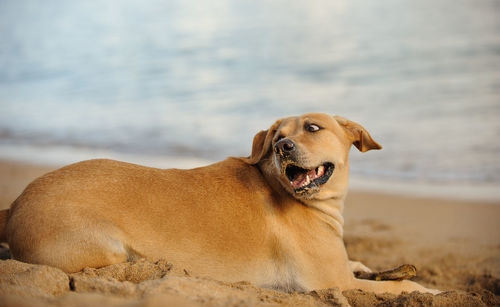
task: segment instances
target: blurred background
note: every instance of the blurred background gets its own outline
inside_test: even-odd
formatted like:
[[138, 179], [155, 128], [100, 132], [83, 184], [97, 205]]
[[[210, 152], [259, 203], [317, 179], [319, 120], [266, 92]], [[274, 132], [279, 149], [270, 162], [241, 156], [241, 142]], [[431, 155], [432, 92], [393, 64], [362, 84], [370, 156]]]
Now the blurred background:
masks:
[[384, 149], [363, 154], [352, 149], [351, 174], [353, 188], [392, 191], [396, 190], [450, 197], [468, 197], [500, 200], [500, 2], [496, 0], [397, 0], [239, 1], [217, 0], [206, 1], [174, 0], [167, 1], [109, 0], [66, 1], [0, 0], [0, 158], [61, 165], [83, 159], [107, 157], [160, 167], [188, 167], [206, 164], [230, 156], [248, 156], [254, 134], [270, 126], [277, 118], [309, 112], [323, 112], [344, 116], [365, 126]]

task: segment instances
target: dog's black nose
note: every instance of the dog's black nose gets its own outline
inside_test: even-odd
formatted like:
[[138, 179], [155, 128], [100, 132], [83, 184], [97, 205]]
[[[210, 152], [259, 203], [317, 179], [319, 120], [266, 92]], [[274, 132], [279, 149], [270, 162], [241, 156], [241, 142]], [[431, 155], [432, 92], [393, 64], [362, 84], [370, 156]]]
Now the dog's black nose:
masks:
[[275, 149], [283, 153], [289, 153], [295, 150], [295, 145], [291, 140], [287, 139], [282, 139], [275, 144]]

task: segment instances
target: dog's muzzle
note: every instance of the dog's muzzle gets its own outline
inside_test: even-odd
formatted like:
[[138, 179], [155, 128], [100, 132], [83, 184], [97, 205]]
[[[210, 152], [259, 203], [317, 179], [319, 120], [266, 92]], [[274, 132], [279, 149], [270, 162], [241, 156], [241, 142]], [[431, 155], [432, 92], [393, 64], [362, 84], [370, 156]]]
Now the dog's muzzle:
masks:
[[278, 141], [274, 146], [274, 150], [277, 155], [279, 162], [282, 174], [285, 175], [295, 193], [302, 194], [311, 193], [319, 190], [319, 187], [327, 182], [332, 175], [335, 168], [334, 164], [330, 162], [323, 163], [311, 169], [302, 167], [296, 158], [297, 147], [294, 142], [285, 138]]

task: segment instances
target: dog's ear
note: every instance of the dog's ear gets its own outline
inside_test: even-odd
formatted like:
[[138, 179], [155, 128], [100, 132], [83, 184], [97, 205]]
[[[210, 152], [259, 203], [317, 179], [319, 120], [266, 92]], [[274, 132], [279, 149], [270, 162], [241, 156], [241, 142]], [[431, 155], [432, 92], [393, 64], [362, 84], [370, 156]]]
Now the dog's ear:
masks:
[[247, 163], [253, 165], [257, 164], [267, 153], [271, 146], [272, 140], [277, 128], [282, 121], [278, 121], [272, 125], [270, 129], [261, 131], [254, 136], [251, 155], [247, 158], [243, 158], [242, 160]]
[[359, 151], [364, 152], [374, 149], [382, 149], [382, 146], [372, 139], [372, 138], [366, 129], [359, 124], [355, 122], [351, 121], [339, 116], [334, 116], [335, 119], [346, 132], [348, 137], [352, 140], [352, 144], [356, 146]]

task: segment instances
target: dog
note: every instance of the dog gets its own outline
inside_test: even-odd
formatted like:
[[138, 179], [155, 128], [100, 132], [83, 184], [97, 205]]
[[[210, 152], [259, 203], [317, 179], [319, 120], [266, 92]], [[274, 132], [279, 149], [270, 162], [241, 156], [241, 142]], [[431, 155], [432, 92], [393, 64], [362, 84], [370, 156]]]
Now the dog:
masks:
[[349, 152], [352, 145], [362, 152], [382, 148], [361, 125], [341, 117], [317, 112], [277, 120], [270, 128], [254, 135], [251, 156], [230, 158], [208, 166], [188, 170], [151, 168], [112, 160], [88, 160], [64, 167], [34, 180], [13, 203], [10, 209], [0, 212], [0, 229], [3, 241], [8, 242], [14, 259], [26, 262], [54, 266], [68, 272], [77, 272], [86, 267], [96, 268], [142, 258], [155, 259], [164, 258], [175, 265], [197, 274], [229, 282], [248, 281], [258, 286], [290, 292], [336, 287], [341, 290], [358, 289], [378, 293], [424, 292], [439, 293], [408, 280], [396, 281], [375, 281], [355, 278], [352, 270], [368, 270], [362, 263], [349, 261], [343, 240], [343, 209], [348, 187]]

